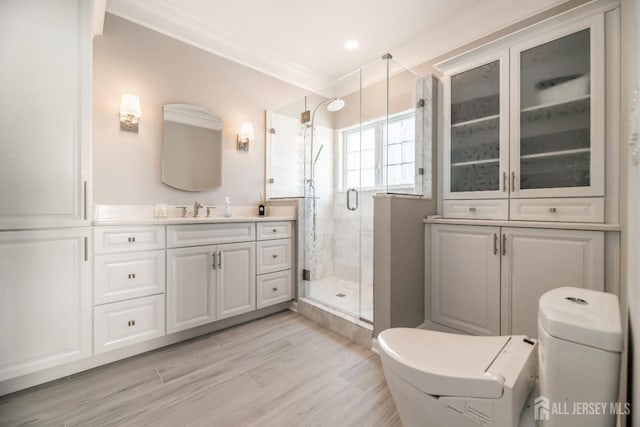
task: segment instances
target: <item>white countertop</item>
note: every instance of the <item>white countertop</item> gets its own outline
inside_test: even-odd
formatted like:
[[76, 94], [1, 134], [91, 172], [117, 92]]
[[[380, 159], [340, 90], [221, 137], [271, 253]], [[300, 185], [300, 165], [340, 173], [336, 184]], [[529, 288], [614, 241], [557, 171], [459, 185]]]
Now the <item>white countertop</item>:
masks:
[[139, 225], [164, 225], [187, 224], [226, 223], [283, 221], [291, 221], [296, 219], [296, 206], [266, 206], [266, 216], [257, 216], [257, 206], [231, 206], [232, 217], [223, 216], [224, 207], [216, 206], [213, 213], [210, 217], [205, 217], [206, 209], [201, 209], [198, 217], [193, 217], [193, 207], [189, 208], [186, 218], [181, 216], [181, 209], [168, 205], [167, 216], [158, 217], [154, 216], [154, 206], [150, 205], [96, 205], [93, 226]]
[[598, 231], [620, 231], [622, 227], [618, 224], [592, 223], [564, 222], [552, 222], [532, 221], [498, 220], [461, 219], [444, 218], [426, 218], [422, 221], [427, 224], [442, 224], [465, 225], [491, 226], [502, 227], [538, 228], [553, 229], [568, 229]]

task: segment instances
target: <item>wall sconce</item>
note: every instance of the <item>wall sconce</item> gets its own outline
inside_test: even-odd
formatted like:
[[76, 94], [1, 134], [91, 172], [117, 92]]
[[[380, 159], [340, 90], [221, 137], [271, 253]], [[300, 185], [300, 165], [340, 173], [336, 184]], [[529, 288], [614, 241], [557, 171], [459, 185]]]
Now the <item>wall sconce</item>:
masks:
[[138, 123], [141, 116], [140, 101], [138, 96], [129, 94], [123, 94], [120, 109], [120, 130], [133, 132], [138, 133]]
[[237, 149], [244, 151], [249, 151], [249, 143], [255, 137], [252, 123], [242, 123], [241, 127], [240, 132], [237, 137]]

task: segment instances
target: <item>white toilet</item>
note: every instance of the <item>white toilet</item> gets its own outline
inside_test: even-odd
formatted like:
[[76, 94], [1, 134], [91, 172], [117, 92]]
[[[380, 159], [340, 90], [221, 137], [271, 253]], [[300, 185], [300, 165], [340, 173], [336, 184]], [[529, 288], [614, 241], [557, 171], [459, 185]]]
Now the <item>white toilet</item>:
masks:
[[[538, 343], [524, 336], [471, 336], [408, 328], [392, 328], [379, 333], [378, 340], [384, 373], [404, 427], [474, 427], [478, 426], [505, 427], [527, 426], [566, 427], [614, 426], [620, 359], [623, 343], [619, 305], [616, 295], [577, 288], [564, 287], [549, 291], [540, 298], [538, 314]], [[523, 411], [529, 399], [530, 407]]]

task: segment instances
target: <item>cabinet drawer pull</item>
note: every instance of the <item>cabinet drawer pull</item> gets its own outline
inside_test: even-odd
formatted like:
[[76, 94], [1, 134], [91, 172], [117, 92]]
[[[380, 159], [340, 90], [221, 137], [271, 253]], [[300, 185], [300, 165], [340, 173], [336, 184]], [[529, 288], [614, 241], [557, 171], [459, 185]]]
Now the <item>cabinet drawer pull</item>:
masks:
[[131, 279], [135, 279], [136, 277], [135, 273], [130, 273], [132, 274], [128, 274], [128, 278]]
[[551, 213], [555, 213], [557, 212], [557, 208], [553, 207], [551, 207], [550, 209], [549, 207], [549, 212]]
[[506, 234], [503, 234], [502, 237], [502, 255], [505, 256], [506, 256], [507, 250], [506, 248], [507, 238]]
[[497, 233], [494, 233], [494, 255], [497, 255], [498, 251], [498, 238]]
[[128, 242], [135, 242], [136, 240], [136, 238], [134, 237], [128, 237]]
[[472, 212], [476, 212], [476, 208], [474, 207], [469, 207], [469, 211]]
[[129, 322], [128, 320], [128, 325], [129, 327], [134, 326], [135, 326], [135, 320], [130, 320]]

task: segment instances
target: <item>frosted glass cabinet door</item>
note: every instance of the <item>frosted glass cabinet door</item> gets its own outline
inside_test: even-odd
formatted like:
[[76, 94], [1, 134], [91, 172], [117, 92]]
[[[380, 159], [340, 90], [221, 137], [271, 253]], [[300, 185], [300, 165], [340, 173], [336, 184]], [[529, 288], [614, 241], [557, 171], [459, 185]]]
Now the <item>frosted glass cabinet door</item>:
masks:
[[511, 184], [513, 197], [603, 196], [604, 124], [604, 57], [602, 16], [592, 22], [583, 23], [577, 28], [563, 28], [562, 33], [546, 34], [544, 39], [528, 40], [527, 44], [516, 46], [512, 52], [512, 77], [514, 84], [511, 121], [512, 131]]
[[445, 81], [445, 198], [503, 198], [507, 196], [507, 189], [505, 183], [508, 154], [507, 128], [508, 78], [506, 54], [494, 55], [465, 65], [465, 69], [454, 69]]

